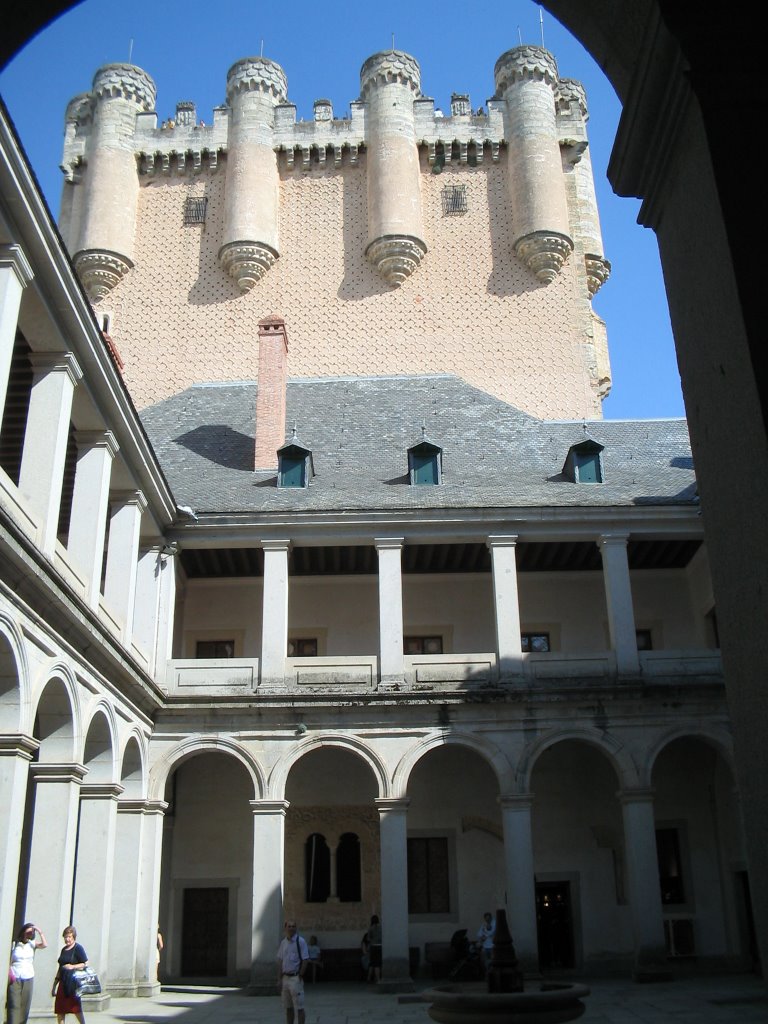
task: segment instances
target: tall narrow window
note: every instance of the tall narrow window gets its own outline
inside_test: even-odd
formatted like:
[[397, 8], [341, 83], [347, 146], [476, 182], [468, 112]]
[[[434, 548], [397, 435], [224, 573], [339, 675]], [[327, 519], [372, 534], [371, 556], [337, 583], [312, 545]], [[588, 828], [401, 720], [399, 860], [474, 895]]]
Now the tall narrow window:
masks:
[[444, 837], [414, 837], [407, 840], [407, 854], [408, 894], [409, 914], [447, 913], [450, 909], [450, 888], [448, 846], [448, 839]]
[[320, 902], [326, 902], [330, 893], [330, 853], [324, 835], [317, 833], [313, 833], [307, 839], [305, 845], [305, 898], [307, 903]]
[[656, 829], [656, 841], [662, 904], [667, 905], [676, 905], [685, 903], [686, 899], [680, 845], [679, 829], [671, 827]]
[[359, 837], [354, 833], [344, 833], [340, 838], [337, 850], [336, 864], [337, 882], [337, 892], [340, 902], [359, 902], [361, 898], [361, 862]]

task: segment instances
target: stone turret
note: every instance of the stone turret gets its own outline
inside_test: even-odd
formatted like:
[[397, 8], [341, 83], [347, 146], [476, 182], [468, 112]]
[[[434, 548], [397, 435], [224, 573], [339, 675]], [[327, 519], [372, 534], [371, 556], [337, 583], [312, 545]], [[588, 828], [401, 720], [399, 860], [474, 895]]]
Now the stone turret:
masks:
[[505, 103], [505, 133], [508, 145], [508, 186], [514, 226], [513, 250], [542, 283], [548, 283], [554, 280], [573, 249], [564, 184], [556, 118], [555, 91], [558, 81], [558, 70], [554, 57], [542, 47], [525, 45], [507, 51], [497, 60], [494, 72], [497, 94]]
[[[86, 168], [82, 178], [84, 193], [74, 257], [75, 267], [92, 302], [103, 298], [133, 266], [134, 237], [139, 189], [134, 138], [138, 113], [154, 109], [156, 92], [153, 80], [141, 68], [128, 64], [107, 64], [96, 71], [92, 88], [92, 127], [85, 156]], [[78, 97], [78, 110], [82, 111], [82, 98]]]
[[586, 126], [588, 115], [585, 90], [581, 83], [572, 78], [559, 79], [556, 91], [556, 100], [560, 141], [563, 152], [573, 154], [568, 157], [574, 165], [573, 172], [575, 177], [577, 202], [571, 218], [575, 219], [574, 230], [583, 248], [589, 293], [592, 297], [607, 279], [610, 273], [610, 262], [605, 259]]
[[389, 284], [397, 287], [417, 269], [427, 249], [423, 236], [419, 162], [414, 123], [414, 100], [420, 95], [420, 70], [417, 61], [407, 53], [392, 50], [374, 54], [366, 60], [361, 69], [361, 96], [367, 107], [367, 147], [368, 235], [367, 257]]
[[278, 223], [279, 180], [276, 154], [274, 150], [274, 109], [277, 104], [285, 103], [287, 95], [287, 80], [283, 69], [273, 61], [260, 57], [247, 57], [236, 62], [227, 74], [227, 99], [230, 109], [223, 243], [218, 255], [222, 266], [237, 283], [241, 291], [249, 291], [273, 265], [279, 254]]

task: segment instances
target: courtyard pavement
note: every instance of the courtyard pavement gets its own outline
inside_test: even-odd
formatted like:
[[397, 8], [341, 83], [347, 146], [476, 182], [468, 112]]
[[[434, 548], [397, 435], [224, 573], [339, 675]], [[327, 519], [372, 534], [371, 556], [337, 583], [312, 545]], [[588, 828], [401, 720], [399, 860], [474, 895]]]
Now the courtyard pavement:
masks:
[[[635, 984], [626, 980], [588, 980], [592, 995], [585, 998], [586, 1012], [580, 1019], [585, 1024], [766, 1024], [768, 1020], [768, 989], [761, 979], [753, 975], [689, 978], [662, 984]], [[236, 989], [212, 988], [167, 987], [156, 1000], [113, 998], [108, 1011], [87, 1013], [87, 1024], [284, 1024], [285, 1016], [277, 997], [251, 997]], [[306, 1024], [384, 1024], [389, 1021], [407, 1024], [430, 1024], [425, 1003], [409, 1001], [415, 998], [378, 993], [367, 985], [321, 983], [306, 986]], [[429, 987], [424, 981], [419, 987]]]

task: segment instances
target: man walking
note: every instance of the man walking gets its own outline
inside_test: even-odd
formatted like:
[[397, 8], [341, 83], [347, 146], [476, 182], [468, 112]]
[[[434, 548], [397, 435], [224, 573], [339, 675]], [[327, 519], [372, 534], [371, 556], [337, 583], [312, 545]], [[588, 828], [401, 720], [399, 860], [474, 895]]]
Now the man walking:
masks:
[[277, 955], [278, 985], [281, 991], [282, 1003], [286, 1011], [286, 1024], [305, 1024], [304, 993], [303, 979], [307, 966], [309, 957], [307, 943], [298, 933], [295, 921], [286, 921], [284, 927], [285, 935], [280, 944]]

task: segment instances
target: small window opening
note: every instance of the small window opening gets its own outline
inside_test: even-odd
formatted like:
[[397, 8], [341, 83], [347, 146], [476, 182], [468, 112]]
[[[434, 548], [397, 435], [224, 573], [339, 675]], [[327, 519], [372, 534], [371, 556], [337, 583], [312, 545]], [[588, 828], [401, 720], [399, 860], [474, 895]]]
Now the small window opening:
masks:
[[468, 212], [468, 205], [465, 185], [453, 185], [444, 187], [441, 192], [443, 211], [443, 216], [451, 216], [460, 215]]
[[550, 634], [546, 632], [522, 632], [521, 637], [522, 653], [549, 653], [551, 649], [550, 642]]
[[604, 446], [587, 435], [586, 421], [583, 425], [584, 433], [583, 439], [569, 448], [562, 471], [565, 477], [574, 483], [585, 484], [593, 484], [602, 483], [604, 479], [602, 454]]
[[278, 463], [277, 485], [282, 488], [301, 488], [306, 487], [314, 474], [312, 455], [311, 450], [301, 443], [296, 436], [296, 429], [294, 425], [291, 439], [277, 451]]
[[407, 875], [408, 909], [410, 914], [448, 913], [450, 909], [450, 884], [448, 842], [447, 837], [414, 837], [407, 839]]
[[443, 640], [442, 636], [413, 636], [404, 636], [404, 653], [407, 655], [438, 655], [443, 653]]
[[283, 456], [280, 461], [280, 487], [304, 487], [306, 482], [305, 468], [306, 462], [305, 458], [301, 457], [293, 457]]
[[288, 641], [287, 651], [288, 657], [316, 657], [318, 654], [318, 643], [317, 638], [293, 638]]
[[652, 634], [652, 630], [643, 628], [644, 629], [636, 629], [636, 639], [638, 651], [649, 651], [653, 649]]
[[207, 204], [208, 200], [207, 197], [190, 197], [185, 200], [184, 209], [184, 226], [201, 224], [205, 224], [206, 220]]
[[235, 643], [234, 639], [222, 639], [220, 640], [208, 640], [196, 642], [196, 653], [195, 655], [197, 659], [230, 659], [235, 657]]

